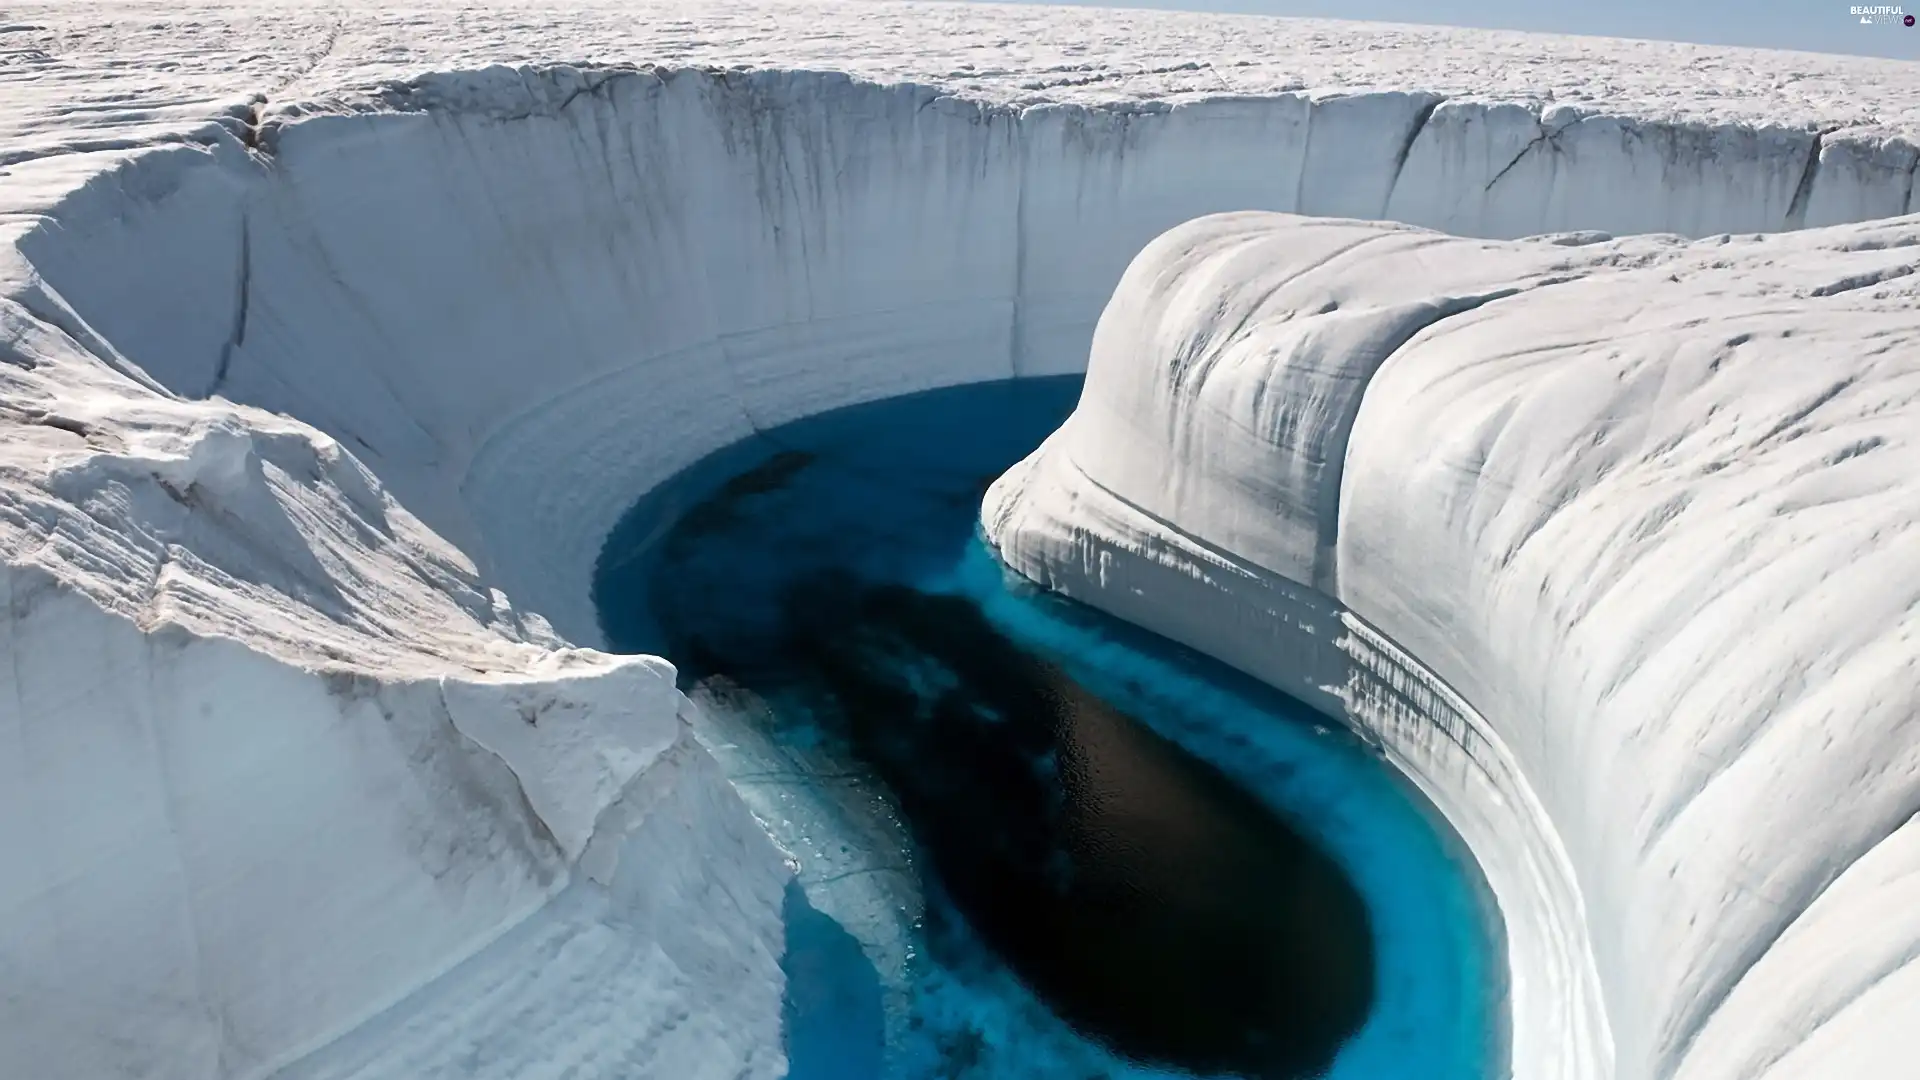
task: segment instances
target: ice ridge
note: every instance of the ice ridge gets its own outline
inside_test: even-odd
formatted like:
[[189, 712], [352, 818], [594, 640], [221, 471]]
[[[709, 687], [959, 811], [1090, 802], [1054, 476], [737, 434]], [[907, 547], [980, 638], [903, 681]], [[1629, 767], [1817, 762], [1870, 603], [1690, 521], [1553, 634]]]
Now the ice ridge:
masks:
[[988, 493], [983, 520], [1004, 558], [1045, 584], [1224, 659], [1351, 722], [1424, 787], [1475, 851], [1506, 919], [1514, 1076], [1758, 1079], [1898, 1074], [1916, 995], [1914, 890], [1920, 742], [1910, 718], [1920, 687], [1920, 580], [1913, 573], [1920, 327], [1912, 317], [1914, 222], [1898, 221], [1741, 239], [1638, 238], [1578, 245], [1467, 240], [1389, 224], [1236, 213], [1199, 219], [1159, 237], [1133, 262], [1095, 332], [1085, 393], [1069, 422]]

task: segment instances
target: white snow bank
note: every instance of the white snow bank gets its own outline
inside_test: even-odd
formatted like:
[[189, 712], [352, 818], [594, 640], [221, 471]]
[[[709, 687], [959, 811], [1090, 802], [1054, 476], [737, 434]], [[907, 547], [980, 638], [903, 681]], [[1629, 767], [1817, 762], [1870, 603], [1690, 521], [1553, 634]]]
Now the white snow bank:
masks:
[[[681, 735], [667, 667], [567, 647], [599, 641], [587, 588], [603, 534], [645, 488], [751, 430], [857, 400], [1012, 374], [1078, 370], [1099, 309], [1142, 244], [1195, 214], [1249, 208], [1377, 215], [1496, 235], [1579, 229], [1764, 230], [1904, 210], [1913, 166], [1911, 67], [1881, 65], [1851, 83], [1870, 106], [1825, 139], [1806, 128], [1845, 73], [1826, 60], [1595, 43], [1528, 47], [1574, 59], [1534, 80], [1500, 61], [1508, 36], [1393, 31], [1398, 68], [1358, 65], [1354, 31], [1303, 23], [1301, 43], [1260, 44], [1257, 82], [1177, 59], [1134, 71], [1066, 63], [1093, 15], [1042, 13], [1035, 54], [981, 35], [970, 9], [744, 7], [711, 17], [759, 28], [720, 47], [617, 4], [579, 16], [468, 7], [161, 10], [132, 3], [25, 11], [23, 59], [0, 68], [0, 535], [13, 666], [0, 683], [0, 725], [15, 744], [0, 833], [0, 969], [32, 999], [0, 1027], [0, 1060], [31, 1062], [36, 1076], [257, 1076], [472, 957], [398, 1014], [471, 1016], [456, 987], [488, 985], [530, 934], [599, 941], [551, 911], [474, 957], [585, 866], [616, 895], [634, 802]], [[620, 947], [646, 954], [661, 926], [741, 944], [742, 967], [678, 969], [740, 1041], [672, 1064], [675, 1077], [777, 1072], [778, 977], [748, 955], [779, 932], [766, 896], [783, 874], [778, 852], [742, 842], [739, 864], [701, 860], [705, 873], [739, 873], [740, 916], [684, 897], [673, 919], [623, 923]], [[592, 27], [649, 27], [630, 51], [709, 62], [790, 32], [801, 18], [838, 57], [860, 41], [911, 60], [924, 85], [878, 85], [823, 73], [502, 68], [381, 83], [450, 55], [476, 66], [594, 44]], [[1246, 25], [1102, 13], [1162, 49], [1223, 49]], [[1711, 108], [1702, 82], [1787, 63], [1793, 112], [1724, 88]], [[692, 843], [645, 848], [674, 882], [733, 826], [687, 815]], [[1537, 908], [1564, 967], [1584, 956], [1568, 899]], [[733, 806], [730, 791], [688, 788], [697, 805]], [[1417, 69], [1432, 91], [1381, 88]], [[545, 1015], [607, 1016], [546, 1001]], [[631, 1019], [670, 999], [638, 994]], [[1507, 97], [1463, 99], [1476, 80]], [[898, 75], [864, 53], [848, 66]]]
[[[660, 811], [654, 798], [686, 730], [670, 665], [567, 648], [535, 618], [521, 619], [461, 554], [424, 528], [333, 440], [291, 420], [222, 402], [187, 403], [140, 386], [22, 304], [31, 304], [93, 340], [28, 273], [0, 307], [0, 654], [0, 971], [6, 972], [0, 1059], [34, 1077], [258, 1077], [375, 1015], [538, 910], [581, 869], [615, 897], [619, 921], [595, 932], [664, 955], [623, 985], [656, 984], [621, 1016], [646, 1022], [717, 994], [711, 1022], [730, 1037], [691, 1043], [655, 1028], [639, 1048], [680, 1075], [779, 1075], [781, 854], [756, 830], [751, 844], [722, 815]], [[662, 936], [725, 941], [729, 960], [683, 969]], [[564, 1011], [518, 1033], [533, 1044], [566, 1032]], [[724, 783], [696, 771], [714, 804], [748, 815]], [[732, 905], [711, 902], [718, 881]]]
[[[656, 761], [674, 736], [675, 713], [650, 703], [673, 688], [644, 662], [557, 678], [381, 678], [357, 673], [304, 671], [234, 642], [163, 625], [145, 633], [35, 573], [11, 570], [0, 582], [10, 615], [0, 637], [14, 664], [0, 668], [0, 760], [6, 762], [0, 802], [0, 967], [8, 972], [0, 1054], [21, 1076], [257, 1076], [371, 1017], [540, 908], [564, 883], [592, 801], [624, 775], [638, 791], [659, 783]], [[769, 843], [731, 845], [709, 819], [639, 807], [631, 793], [614, 804], [614, 827], [595, 834], [589, 872], [604, 883], [628, 878], [660, 896], [643, 905], [622, 893], [610, 919], [576, 924], [633, 952], [666, 953], [645, 969], [623, 973], [624, 1010], [581, 1015], [580, 1003], [549, 986], [551, 1015], [522, 1016], [507, 1044], [565, 1060], [573, 1027], [610, 1023], [677, 1075], [779, 1075], [779, 902], [785, 867]], [[681, 1046], [646, 1024], [704, 1001], [709, 1039]], [[677, 968], [671, 943], [718, 939], [726, 962]], [[542, 753], [532, 738], [550, 731], [595, 756]], [[437, 1034], [435, 1052], [458, 1057], [475, 1041]], [[670, 847], [621, 839], [644, 828], [670, 836]], [[418, 1063], [382, 1052], [386, 1066]]]
[[423, 73], [569, 60], [696, 67], [842, 71], [869, 82], [927, 84], [991, 104], [1187, 102], [1226, 95], [1269, 96], [1307, 90], [1323, 95], [1412, 88], [1453, 99], [1567, 106], [1651, 123], [1833, 130], [1833, 141], [1920, 135], [1920, 81], [1911, 62], [1825, 54], [1422, 25], [1133, 9], [863, 0], [428, 0], [398, 6], [378, 0], [309, 0], [296, 4], [231, 0], [14, 0], [0, 29], [0, 99], [1, 162], [13, 157], [188, 139], [221, 107], [246, 116], [257, 101], [332, 102]]
[[1131, 266], [1096, 330], [1085, 393], [1070, 421], [987, 495], [986, 527], [1010, 562], [1049, 585], [1205, 650], [1353, 720], [1433, 793], [1485, 866], [1509, 927], [1515, 1075], [1745, 1080], [1899, 1074], [1907, 1065], [1920, 969], [1920, 850], [1913, 839], [1920, 796], [1920, 572], [1920, 322], [1913, 318], [1920, 226], [1910, 221], [1690, 244], [1658, 237], [1575, 246], [1459, 239], [1393, 225], [1237, 213], [1199, 220], [1156, 239]]

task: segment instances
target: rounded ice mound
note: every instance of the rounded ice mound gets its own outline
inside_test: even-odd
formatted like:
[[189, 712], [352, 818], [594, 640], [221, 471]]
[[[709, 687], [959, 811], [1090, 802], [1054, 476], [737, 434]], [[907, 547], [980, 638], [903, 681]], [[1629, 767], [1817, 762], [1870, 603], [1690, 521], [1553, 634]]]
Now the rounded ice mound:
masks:
[[1920, 335], [1911, 220], [1736, 240], [1474, 241], [1394, 225], [1241, 213], [1199, 219], [1159, 237], [1132, 263], [1096, 329], [1085, 394], [1067, 424], [988, 493], [988, 533], [1014, 567], [1060, 590], [1216, 655], [1353, 721], [1428, 789], [1481, 859], [1508, 925], [1515, 1076], [1754, 1080], [1899, 1073], [1920, 989], [1920, 728], [1912, 722], [1920, 679]]

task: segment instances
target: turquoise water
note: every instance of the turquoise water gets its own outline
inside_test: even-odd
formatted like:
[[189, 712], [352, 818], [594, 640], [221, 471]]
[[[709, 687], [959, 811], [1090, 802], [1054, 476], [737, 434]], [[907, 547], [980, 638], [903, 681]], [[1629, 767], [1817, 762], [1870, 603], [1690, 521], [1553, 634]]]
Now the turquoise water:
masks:
[[[1324, 1037], [1336, 1080], [1480, 1078], [1494, 1072], [1493, 937], [1476, 874], [1415, 790], [1352, 737], [1301, 705], [1203, 658], [1029, 586], [1005, 572], [977, 536], [978, 499], [988, 483], [1058, 426], [1078, 396], [1078, 378], [981, 385], [905, 397], [808, 418], [722, 451], [640, 499], [609, 538], [596, 581], [596, 601], [612, 648], [667, 654], [708, 714], [702, 737], [803, 868], [788, 907], [788, 1051], [795, 1080], [1187, 1076], [1186, 1065], [1225, 1075], [1299, 1076]], [[873, 637], [872, 611], [936, 611], [933, 627], [977, 623], [993, 665], [967, 667], [980, 647], [944, 654], [946, 635], [904, 661], [895, 627]], [[1124, 890], [1049, 889], [1010, 848], [1038, 836], [1095, 868], [1122, 865]], [[1057, 682], [1074, 702], [1037, 726], [997, 728], [996, 703], [1034, 682]], [[1338, 917], [1320, 929], [1288, 905], [1316, 889], [1361, 907], [1366, 949], [1342, 951]], [[1056, 791], [1101, 808], [1096, 844], [1074, 847], [1030, 794]], [[1020, 686], [959, 687], [973, 712], [935, 724], [912, 703], [953, 697], [956, 665], [974, 682], [1003, 683], [1002, 671], [1028, 672]], [[905, 703], [882, 744], [864, 736], [850, 686]], [[1092, 730], [1106, 787], [1089, 796], [1073, 784], [1072, 752]], [[1126, 833], [1150, 803], [1179, 818]], [[884, 586], [893, 607], [839, 607]], [[1332, 997], [1348, 1003], [1310, 1024], [1299, 1018]], [[1176, 835], [1210, 837], [1171, 862]], [[1036, 762], [1033, 789], [1010, 761]], [[1236, 899], [1254, 881], [1274, 899]], [[1020, 888], [1039, 889], [1008, 905], [991, 901]], [[1076, 919], [1074, 903], [1117, 915]], [[1191, 775], [1219, 797], [1192, 799]], [[1211, 883], [1183, 897], [1180, 878]], [[1362, 984], [1365, 1013], [1347, 1020]], [[1289, 1053], [1261, 1042], [1263, 1026]]]

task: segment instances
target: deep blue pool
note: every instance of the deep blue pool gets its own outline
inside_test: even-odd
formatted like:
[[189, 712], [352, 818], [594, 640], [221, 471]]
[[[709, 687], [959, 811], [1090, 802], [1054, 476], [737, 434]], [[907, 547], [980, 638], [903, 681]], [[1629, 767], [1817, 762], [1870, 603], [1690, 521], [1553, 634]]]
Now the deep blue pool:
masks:
[[1490, 1074], [1497, 1016], [1491, 924], [1474, 869], [1416, 791], [1356, 740], [1298, 703], [1180, 648], [1034, 589], [1005, 572], [976, 536], [980, 494], [1065, 419], [1080, 391], [1078, 377], [985, 384], [903, 397], [806, 418], [717, 453], [639, 500], [608, 539], [596, 577], [596, 604], [611, 648], [667, 655], [704, 711], [702, 738], [802, 868], [787, 908], [788, 1048], [793, 1080], [1206, 1076], [1477, 1079]]

